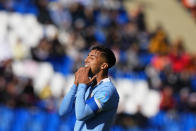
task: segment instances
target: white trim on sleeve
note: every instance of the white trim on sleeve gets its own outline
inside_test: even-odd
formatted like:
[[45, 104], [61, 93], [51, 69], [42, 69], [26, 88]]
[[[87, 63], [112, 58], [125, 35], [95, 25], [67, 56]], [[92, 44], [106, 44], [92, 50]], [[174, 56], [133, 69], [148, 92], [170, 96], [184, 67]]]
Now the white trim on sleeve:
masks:
[[94, 99], [99, 109], [98, 112], [99, 112], [102, 110], [102, 106], [100, 102], [99, 103], [99, 99], [98, 101], [95, 97]]

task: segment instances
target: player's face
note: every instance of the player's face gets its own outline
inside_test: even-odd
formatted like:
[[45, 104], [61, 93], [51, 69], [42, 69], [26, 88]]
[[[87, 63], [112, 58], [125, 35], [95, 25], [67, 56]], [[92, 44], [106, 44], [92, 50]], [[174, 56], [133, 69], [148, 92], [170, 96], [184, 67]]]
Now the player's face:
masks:
[[98, 73], [101, 69], [101, 65], [103, 64], [104, 60], [101, 56], [101, 52], [97, 50], [92, 50], [88, 55], [86, 59], [85, 60], [85, 67], [90, 67], [90, 71], [89, 76], [91, 77]]

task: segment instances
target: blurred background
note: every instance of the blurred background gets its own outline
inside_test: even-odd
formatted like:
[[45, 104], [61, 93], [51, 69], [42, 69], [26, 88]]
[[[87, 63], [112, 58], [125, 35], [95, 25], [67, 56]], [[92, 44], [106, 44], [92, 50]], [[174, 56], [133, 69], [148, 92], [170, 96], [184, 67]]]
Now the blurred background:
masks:
[[59, 117], [57, 112], [62, 99], [73, 83], [74, 79], [73, 72], [84, 64], [83, 60], [87, 55], [90, 47], [94, 44], [104, 45], [113, 50], [116, 56], [117, 60], [116, 66], [111, 69], [109, 73], [120, 95], [120, 101], [117, 116], [111, 131], [196, 131], [196, 26], [196, 0], [120, 0], [0, 0], [0, 110], [0, 131], [73, 131], [75, 120], [74, 111], [67, 116]]

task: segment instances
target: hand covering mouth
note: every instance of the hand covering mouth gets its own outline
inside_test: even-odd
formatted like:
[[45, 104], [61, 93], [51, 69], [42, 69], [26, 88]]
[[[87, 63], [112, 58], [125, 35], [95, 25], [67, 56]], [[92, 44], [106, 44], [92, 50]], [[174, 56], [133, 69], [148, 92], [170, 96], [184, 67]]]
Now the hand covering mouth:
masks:
[[89, 67], [89, 64], [85, 64], [85, 67]]

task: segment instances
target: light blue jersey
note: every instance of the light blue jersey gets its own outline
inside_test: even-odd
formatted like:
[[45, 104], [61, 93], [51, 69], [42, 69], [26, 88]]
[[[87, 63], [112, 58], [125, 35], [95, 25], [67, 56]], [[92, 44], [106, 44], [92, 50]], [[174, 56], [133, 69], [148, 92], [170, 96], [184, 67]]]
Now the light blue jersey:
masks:
[[105, 78], [107, 79], [104, 79], [98, 84], [94, 87], [87, 87], [87, 85], [83, 84], [79, 84], [77, 88], [74, 84], [68, 94], [65, 96], [62, 102], [61, 106], [59, 110], [59, 114], [62, 115], [69, 113], [72, 109], [75, 103], [76, 124], [75, 122], [75, 124], [74, 131], [109, 131], [110, 128], [114, 119], [117, 109], [119, 100], [119, 96], [114, 86], [111, 82], [109, 78]]

